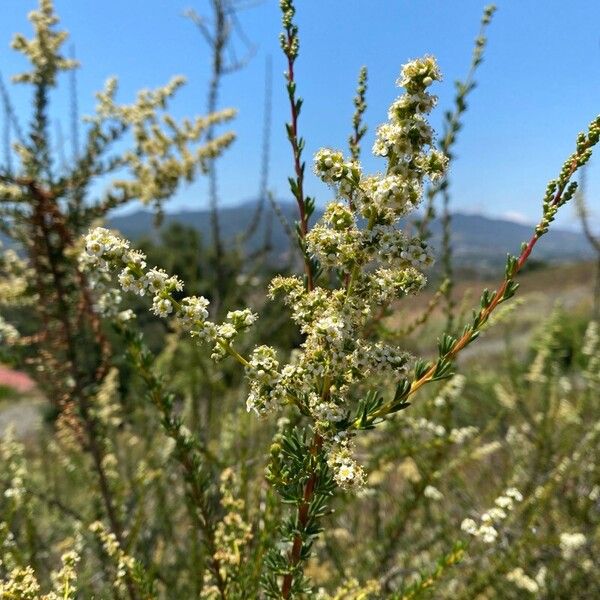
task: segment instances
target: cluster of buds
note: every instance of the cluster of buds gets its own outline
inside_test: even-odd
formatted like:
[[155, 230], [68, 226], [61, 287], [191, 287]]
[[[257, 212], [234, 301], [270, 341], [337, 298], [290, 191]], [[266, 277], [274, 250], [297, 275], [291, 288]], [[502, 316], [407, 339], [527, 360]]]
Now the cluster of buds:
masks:
[[447, 157], [439, 151], [432, 148], [434, 133], [424, 116], [436, 105], [436, 98], [426, 90], [433, 82], [442, 79], [435, 58], [425, 57], [404, 65], [398, 84], [407, 91], [392, 104], [388, 113], [389, 121], [378, 128], [373, 153], [388, 160], [385, 175], [363, 176], [359, 165], [351, 160], [345, 161], [342, 152], [323, 148], [315, 156], [315, 173], [325, 182], [335, 187], [339, 195], [354, 201], [362, 217], [370, 221], [391, 223], [417, 206], [422, 196], [422, 184], [425, 177], [434, 180], [443, 176], [447, 166]]
[[348, 443], [344, 443], [330, 450], [328, 461], [328, 465], [332, 470], [334, 479], [340, 487], [348, 489], [361, 487], [365, 481], [365, 473], [363, 467], [354, 460]]
[[[163, 318], [174, 316], [182, 328], [190, 332], [192, 336], [202, 341], [208, 340], [214, 344], [212, 358], [218, 360], [229, 354], [237, 355], [231, 345], [237, 336], [251, 326], [258, 317], [248, 309], [230, 311], [225, 322], [219, 325], [208, 320], [208, 311], [209, 301], [204, 297], [190, 296], [177, 300], [175, 296], [183, 291], [183, 283], [175, 276], [171, 276], [161, 269], [155, 268], [147, 269], [146, 256], [137, 250], [131, 249], [128, 242], [104, 228], [96, 228], [88, 233], [85, 239], [85, 251], [80, 257], [81, 266], [92, 273], [92, 284], [97, 288], [101, 285], [101, 300], [105, 304], [110, 297], [116, 303], [120, 302], [120, 295], [117, 290], [111, 290], [106, 283], [112, 281], [113, 274], [117, 273], [117, 280], [122, 290], [140, 296], [148, 295], [152, 298], [151, 311], [156, 315]], [[119, 314], [124, 318], [132, 315], [128, 312]], [[104, 313], [110, 312], [106, 306]], [[113, 314], [117, 307], [112, 307]]]

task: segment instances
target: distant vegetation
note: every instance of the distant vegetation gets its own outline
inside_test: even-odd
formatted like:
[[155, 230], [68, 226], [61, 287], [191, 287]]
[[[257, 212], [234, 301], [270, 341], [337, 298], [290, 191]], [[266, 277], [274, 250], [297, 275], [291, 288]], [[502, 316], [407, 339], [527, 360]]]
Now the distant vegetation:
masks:
[[[496, 270], [504, 262], [506, 254], [518, 247], [521, 242], [531, 231], [531, 227], [502, 219], [457, 213], [452, 215], [453, 244], [455, 261], [462, 266], [489, 272], [490, 266]], [[557, 262], [575, 262], [593, 258], [593, 249], [581, 232], [553, 229], [536, 252], [536, 259]], [[269, 242], [271, 257], [276, 260], [294, 250], [284, 228], [276, 215], [268, 216], [272, 209], [266, 207], [267, 215], [253, 236], [244, 243], [244, 250], [251, 253], [260, 250], [266, 237]], [[225, 242], [232, 245], [243, 236], [257, 209], [257, 202], [248, 202], [241, 205], [221, 208], [221, 234]], [[141, 237], [150, 236], [155, 239], [159, 239], [160, 229], [156, 228], [155, 216], [150, 212], [136, 211], [129, 214], [112, 217], [109, 221], [110, 226], [118, 230], [128, 239], [137, 240]], [[181, 223], [192, 227], [200, 232], [204, 240], [211, 240], [209, 210], [167, 213], [162, 219], [162, 228], [167, 227], [172, 223]], [[435, 250], [442, 248], [442, 224], [440, 219], [433, 219], [430, 226], [432, 235], [430, 243]], [[281, 213], [292, 225], [296, 217], [296, 207], [289, 202], [278, 201]], [[324, 212], [316, 207], [313, 221], [318, 220]]]

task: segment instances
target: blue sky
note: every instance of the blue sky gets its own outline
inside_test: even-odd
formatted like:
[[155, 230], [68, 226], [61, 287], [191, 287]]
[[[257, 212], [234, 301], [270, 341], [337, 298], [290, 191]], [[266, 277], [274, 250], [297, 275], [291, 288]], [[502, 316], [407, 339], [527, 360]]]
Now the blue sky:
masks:
[[[458, 156], [451, 173], [454, 208], [458, 210], [536, 221], [546, 181], [557, 173], [565, 157], [572, 151], [575, 135], [600, 111], [600, 3], [596, 0], [507, 0], [498, 2], [498, 10], [489, 31], [489, 43], [456, 150]], [[437, 56], [445, 77], [435, 90], [441, 99], [432, 123], [439, 127], [443, 110], [451, 106], [454, 80], [465, 75], [484, 2], [470, 0], [297, 0], [297, 20], [300, 28], [301, 48], [297, 68], [298, 89], [305, 102], [299, 128], [306, 139], [305, 157], [310, 165], [312, 154], [321, 146], [345, 148], [353, 110], [352, 101], [358, 69], [364, 64], [369, 68], [368, 110], [365, 116], [370, 129], [363, 149], [366, 170], [375, 171], [383, 165], [369, 155], [375, 127], [386, 119], [387, 106], [399, 92], [394, 85], [402, 63], [428, 52]], [[55, 0], [64, 27], [70, 31], [82, 66], [78, 76], [81, 113], [91, 113], [94, 103], [93, 94], [110, 74], [120, 76], [120, 101], [130, 101], [138, 88], [160, 86], [174, 74], [186, 74], [189, 83], [174, 101], [172, 112], [179, 116], [204, 113], [210, 60], [208, 48], [190, 21], [182, 16], [186, 7], [209, 15], [207, 0], [105, 0], [98, 2]], [[255, 196], [259, 179], [265, 61], [270, 54], [273, 62], [273, 118], [270, 186], [279, 198], [288, 197], [287, 178], [291, 169], [290, 153], [283, 129], [289, 111], [283, 83], [284, 61], [279, 48], [280, 15], [277, 0], [266, 0], [238, 15], [246, 35], [256, 45], [256, 53], [245, 69], [224, 79], [220, 105], [240, 109], [235, 126], [239, 138], [218, 165], [222, 202], [235, 203]], [[0, 69], [5, 79], [23, 67], [23, 59], [7, 47], [14, 31], [30, 32], [25, 13], [36, 5], [34, 0], [0, 0]], [[205, 206], [207, 183], [203, 180], [180, 192], [167, 210]], [[587, 182], [590, 199], [596, 197], [595, 216], [600, 219], [600, 158], [591, 163]], [[55, 116], [63, 120], [64, 136], [69, 137], [67, 85], [55, 94]], [[307, 188], [322, 204], [331, 197], [329, 190], [309, 174]], [[28, 106], [27, 89], [20, 87], [13, 98], [24, 121]], [[567, 207], [560, 224], [567, 226], [574, 223], [573, 209]], [[237, 46], [242, 54], [244, 44], [238, 39]]]

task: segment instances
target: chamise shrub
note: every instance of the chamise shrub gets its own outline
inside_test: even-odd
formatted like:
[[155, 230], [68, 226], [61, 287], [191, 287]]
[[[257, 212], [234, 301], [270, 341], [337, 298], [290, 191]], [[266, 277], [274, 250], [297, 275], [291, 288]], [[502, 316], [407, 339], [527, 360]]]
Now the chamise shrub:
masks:
[[[0, 290], [2, 359], [31, 372], [51, 409], [31, 440], [7, 429], [0, 442], [0, 598], [38, 599], [273, 598], [363, 599], [374, 598], [596, 598], [600, 593], [595, 561], [599, 553], [600, 472], [594, 459], [599, 447], [600, 329], [584, 310], [571, 314], [559, 307], [540, 325], [522, 365], [501, 357], [456, 373], [455, 360], [481, 334], [519, 322], [515, 280], [560, 208], [575, 195], [574, 175], [588, 161], [600, 135], [600, 117], [576, 138], [575, 150], [544, 192], [541, 220], [517, 256], [508, 256], [504, 277], [494, 291], [486, 291], [469, 319], [456, 310], [450, 238], [448, 167], [494, 8], [486, 7], [467, 79], [460, 85], [439, 143], [429, 123], [441, 74], [436, 59], [428, 55], [403, 65], [397, 84], [402, 90], [377, 131], [372, 149], [382, 171], [365, 174], [360, 161], [367, 93], [367, 69], [360, 71], [348, 152], [324, 147], [314, 155], [313, 170], [335, 197], [314, 223], [315, 200], [305, 195], [301, 108], [294, 71], [300, 48], [292, 0], [281, 0], [290, 121], [285, 128], [292, 152], [291, 192], [298, 206], [297, 250], [301, 263], [277, 272], [239, 248], [220, 249], [218, 261], [195, 231], [179, 226], [163, 230], [161, 243], [134, 244], [102, 223], [111, 209], [138, 199], [159, 212], [182, 183], [210, 170], [235, 137], [215, 128], [235, 117], [232, 109], [178, 122], [165, 111], [183, 81], [178, 77], [162, 89], [141, 91], [133, 104], [118, 104], [114, 78], [98, 96], [97, 112], [87, 119], [87, 143], [68, 166], [56, 167], [48, 132], [49, 101], [62, 73], [78, 66], [61, 53], [65, 40], [50, 0], [42, 0], [31, 16], [34, 37], [15, 36], [13, 45], [31, 64], [15, 81], [33, 86], [33, 115], [27, 136], [21, 130], [3, 87], [4, 108], [16, 138], [14, 155], [0, 170], [1, 225], [15, 246], [2, 252]], [[394, 328], [394, 315], [401, 299], [423, 293], [435, 254], [426, 242], [440, 193], [444, 217], [443, 280], [415, 320]], [[419, 358], [409, 351], [427, 332], [441, 301], [447, 329], [437, 336], [437, 358]], [[221, 285], [216, 303], [212, 283], [225, 263], [236, 285]], [[95, 199], [90, 191], [95, 180], [109, 182], [104, 195]]]

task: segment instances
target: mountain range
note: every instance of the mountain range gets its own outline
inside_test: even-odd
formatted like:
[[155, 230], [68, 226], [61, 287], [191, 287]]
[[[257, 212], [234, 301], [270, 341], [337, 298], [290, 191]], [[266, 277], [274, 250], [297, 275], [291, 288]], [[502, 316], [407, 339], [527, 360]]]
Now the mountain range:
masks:
[[[517, 253], [522, 242], [531, 238], [533, 227], [508, 220], [460, 213], [454, 213], [452, 217], [452, 243], [455, 260], [458, 265], [481, 271], [496, 267], [504, 261], [507, 253]], [[263, 246], [267, 237], [270, 241], [271, 253], [274, 258], [288, 253], [290, 248], [289, 229], [293, 230], [297, 214], [296, 206], [289, 202], [281, 201], [276, 205], [280, 208], [278, 217], [270, 205], [264, 206], [257, 217], [257, 202], [248, 202], [235, 206], [221, 208], [219, 212], [219, 225], [222, 238], [227, 244], [246, 237], [244, 242], [249, 253]], [[127, 238], [136, 240], [142, 237], [159, 238], [161, 229], [173, 223], [180, 223], [197, 229], [206, 240], [211, 240], [211, 221], [209, 210], [185, 211], [164, 214], [160, 228], [156, 224], [154, 214], [148, 211], [140, 210], [132, 213], [111, 217], [108, 226], [118, 230]], [[538, 260], [553, 262], [566, 262], [584, 260], [593, 257], [593, 252], [583, 235], [577, 232], [551, 228], [537, 246], [533, 257]], [[441, 247], [442, 225], [436, 218], [430, 225], [432, 236], [429, 242], [435, 251]], [[253, 221], [256, 225], [252, 236], [244, 236]], [[322, 210], [316, 209], [313, 221], [321, 216]]]

